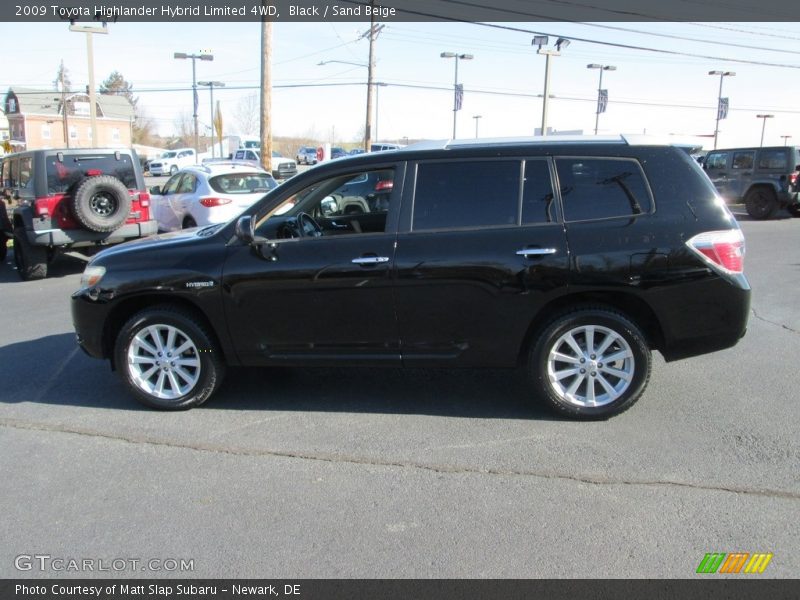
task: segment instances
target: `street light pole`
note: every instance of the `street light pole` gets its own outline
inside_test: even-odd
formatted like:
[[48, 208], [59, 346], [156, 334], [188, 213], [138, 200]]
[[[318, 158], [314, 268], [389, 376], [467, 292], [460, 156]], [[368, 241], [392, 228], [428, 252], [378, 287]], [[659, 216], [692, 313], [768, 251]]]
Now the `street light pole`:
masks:
[[97, 123], [95, 86], [93, 60], [93, 34], [108, 34], [107, 24], [104, 20], [101, 27], [75, 25], [71, 23], [69, 30], [75, 32], [82, 32], [86, 33], [88, 63], [90, 118], [92, 137], [92, 145], [96, 146], [100, 145], [97, 135]]
[[720, 79], [718, 97], [717, 114], [714, 135], [714, 149], [717, 148], [719, 128], [719, 123], [721, 116], [721, 108], [722, 92], [723, 78], [726, 76], [735, 76], [736, 72], [715, 70], [707, 72], [710, 75], [719, 75]]
[[557, 49], [551, 50], [541, 48], [546, 45], [549, 40], [548, 36], [535, 36], [532, 41], [532, 45], [537, 45], [537, 54], [545, 55], [546, 59], [543, 104], [542, 112], [541, 135], [546, 137], [547, 133], [547, 124], [550, 77], [550, 60], [551, 56], [560, 56], [560, 51], [562, 47], [566, 48], [571, 42], [564, 38], [558, 38], [555, 45]]
[[474, 115], [473, 118], [475, 121], [475, 137], [477, 140], [478, 136], [478, 127], [479, 119], [482, 118], [482, 115]]
[[210, 106], [211, 110], [210, 114], [211, 126], [211, 142], [212, 158], [216, 157], [215, 156], [214, 125], [214, 112], [213, 91], [214, 87], [225, 87], [224, 83], [220, 81], [199, 81], [198, 85], [209, 87], [210, 95]]
[[459, 60], [470, 60], [474, 59], [474, 55], [461, 53], [447, 52], [442, 52], [440, 55], [441, 58], [455, 58], [454, 83], [453, 119], [453, 132], [452, 136], [455, 140], [457, 129], [457, 112], [460, 108], [459, 103], [458, 80], [458, 64]]
[[763, 147], [766, 120], [775, 116], [772, 114], [760, 114], [756, 117], [762, 119], [762, 130], [761, 134], [760, 147]]
[[784, 140], [784, 146], [786, 146], [788, 142], [788, 139], [792, 137], [792, 135], [783, 135], [779, 136]]
[[604, 65], [592, 63], [586, 66], [589, 69], [599, 69], [599, 77], [598, 92], [596, 112], [595, 135], [598, 135], [599, 127], [599, 118], [601, 111], [601, 99], [602, 89], [603, 71], [612, 71], [616, 70], [616, 66], [610, 65]]
[[213, 61], [213, 55], [208, 53], [190, 54], [179, 52], [174, 52], [174, 59], [192, 59], [192, 79], [193, 101], [194, 142], [195, 152], [199, 154], [198, 116], [198, 101], [196, 75], [196, 60]]

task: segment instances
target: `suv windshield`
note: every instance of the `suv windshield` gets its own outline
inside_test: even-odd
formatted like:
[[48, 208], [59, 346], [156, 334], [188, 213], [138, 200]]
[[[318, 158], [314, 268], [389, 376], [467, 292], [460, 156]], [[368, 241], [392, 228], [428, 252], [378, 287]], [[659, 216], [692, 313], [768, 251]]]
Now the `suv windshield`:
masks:
[[219, 193], [230, 194], [235, 194], [264, 193], [278, 186], [273, 178], [267, 174], [257, 173], [233, 173], [214, 177], [209, 180], [209, 184], [213, 190]]
[[85, 155], [67, 155], [61, 163], [55, 155], [46, 157], [47, 182], [48, 194], [67, 192], [74, 185], [89, 176], [100, 175], [109, 175], [117, 178], [129, 189], [137, 189], [136, 177], [130, 154], [121, 154], [118, 161], [113, 154], [87, 154]]
[[161, 158], [173, 158], [176, 156], [176, 152], [166, 152], [161, 155]]

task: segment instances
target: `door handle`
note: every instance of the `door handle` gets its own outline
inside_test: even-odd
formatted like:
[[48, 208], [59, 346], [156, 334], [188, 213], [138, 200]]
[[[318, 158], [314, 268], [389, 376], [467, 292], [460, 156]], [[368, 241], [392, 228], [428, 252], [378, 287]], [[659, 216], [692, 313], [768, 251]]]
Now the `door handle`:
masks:
[[356, 258], [351, 261], [354, 264], [363, 265], [380, 264], [389, 262], [389, 257], [377, 256], [371, 256], [367, 257], [362, 257]]
[[528, 257], [535, 256], [552, 255], [557, 253], [557, 248], [525, 248], [516, 252], [517, 255]]

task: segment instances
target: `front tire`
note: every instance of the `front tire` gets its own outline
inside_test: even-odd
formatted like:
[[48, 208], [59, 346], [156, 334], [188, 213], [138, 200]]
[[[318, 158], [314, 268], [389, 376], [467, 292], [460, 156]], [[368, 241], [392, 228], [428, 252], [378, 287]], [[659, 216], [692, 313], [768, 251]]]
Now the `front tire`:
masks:
[[640, 329], [624, 315], [613, 310], [601, 307], [588, 307], [574, 310], [553, 319], [542, 329], [531, 350], [529, 357], [530, 378], [537, 392], [552, 409], [565, 416], [580, 419], [604, 419], [627, 410], [639, 399], [648, 384], [651, 368], [651, 354], [645, 338]]
[[800, 203], [796, 203], [788, 206], [787, 209], [791, 216], [794, 217], [800, 217]]
[[117, 338], [115, 346], [115, 362], [126, 384], [141, 403], [153, 408], [168, 410], [180, 410], [192, 408], [203, 404], [220, 385], [224, 375], [225, 365], [222, 355], [213, 337], [202, 323], [194, 316], [179, 308], [165, 305], [146, 309], [136, 314], [124, 325]]

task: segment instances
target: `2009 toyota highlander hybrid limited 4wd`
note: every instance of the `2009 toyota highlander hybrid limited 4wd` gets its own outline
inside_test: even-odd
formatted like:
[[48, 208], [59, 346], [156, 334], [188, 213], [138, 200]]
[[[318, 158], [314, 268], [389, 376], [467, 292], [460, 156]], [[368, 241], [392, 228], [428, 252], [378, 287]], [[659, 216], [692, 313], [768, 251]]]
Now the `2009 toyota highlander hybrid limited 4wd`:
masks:
[[349, 365], [501, 367], [527, 366], [534, 392], [558, 412], [576, 418], [604, 418], [629, 408], [642, 394], [649, 380], [652, 350], [659, 350], [668, 361], [732, 347], [745, 334], [751, 290], [743, 273], [744, 240], [740, 228], [699, 166], [682, 149], [627, 137], [564, 139], [430, 142], [395, 151], [364, 155], [320, 165], [276, 188], [230, 223], [137, 241], [103, 251], [88, 264], [71, 306], [79, 344], [91, 357], [108, 358], [140, 401], [156, 408], [185, 409], [205, 402], [221, 383], [226, 365], [340, 366]]

